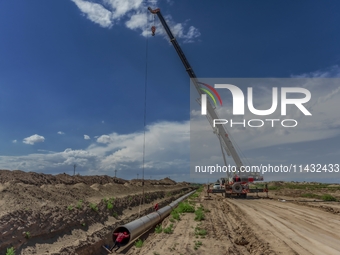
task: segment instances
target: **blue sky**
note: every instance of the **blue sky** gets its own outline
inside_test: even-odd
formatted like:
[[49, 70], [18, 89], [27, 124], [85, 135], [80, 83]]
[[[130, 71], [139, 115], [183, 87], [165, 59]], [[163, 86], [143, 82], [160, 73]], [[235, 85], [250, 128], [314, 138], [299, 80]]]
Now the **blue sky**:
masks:
[[[189, 180], [189, 116], [190, 112], [189, 95], [189, 79], [175, 51], [167, 39], [156, 16], [155, 21], [157, 29], [155, 38], [148, 34], [153, 21], [152, 15], [147, 12], [147, 6], [159, 7], [166, 18], [195, 72], [200, 77], [264, 78], [269, 77], [287, 78], [296, 76], [305, 77], [340, 77], [340, 36], [338, 32], [340, 3], [335, 0], [322, 3], [318, 1], [171, 1], [109, 0], [87, 1], [80, 0], [50, 1], [34, 1], [0, 1], [0, 117], [0, 168], [51, 173], [72, 173], [75, 162], [79, 174], [103, 174], [114, 175], [114, 169], [118, 169], [118, 176], [129, 179], [141, 174], [143, 145], [145, 76], [147, 63], [147, 123], [145, 175], [159, 178], [170, 176], [177, 180]], [[272, 144], [264, 148], [240, 146], [249, 158], [259, 158], [270, 151], [278, 158], [279, 152], [273, 152], [286, 146], [299, 151], [314, 148], [308, 155], [317, 155], [331, 164], [339, 157], [339, 136], [336, 132], [332, 137], [317, 141], [313, 140], [289, 144]], [[148, 44], [148, 53], [146, 62], [146, 44]], [[336, 91], [335, 87], [328, 92]]]

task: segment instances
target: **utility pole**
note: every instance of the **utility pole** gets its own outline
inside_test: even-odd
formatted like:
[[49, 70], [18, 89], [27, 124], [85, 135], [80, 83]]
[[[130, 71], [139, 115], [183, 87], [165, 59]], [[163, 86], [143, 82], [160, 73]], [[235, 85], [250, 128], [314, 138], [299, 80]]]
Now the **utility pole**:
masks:
[[115, 174], [115, 179], [116, 177], [117, 170], [114, 170]]
[[137, 172], [137, 179], [138, 181], [139, 174]]
[[75, 163], [73, 167], [74, 167], [74, 176], [75, 174], [75, 170], [77, 165]]

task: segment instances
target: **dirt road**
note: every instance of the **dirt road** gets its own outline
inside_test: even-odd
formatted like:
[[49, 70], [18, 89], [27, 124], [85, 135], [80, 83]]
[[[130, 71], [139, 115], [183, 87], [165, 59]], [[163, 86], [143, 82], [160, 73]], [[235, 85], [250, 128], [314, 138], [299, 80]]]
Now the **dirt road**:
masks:
[[340, 254], [340, 216], [328, 213], [321, 210], [291, 203], [268, 200], [230, 200], [224, 202], [239, 207], [245, 213], [250, 225], [254, 222], [258, 225], [257, 229], [257, 233], [262, 235], [270, 245], [276, 252], [284, 254], [329, 254], [331, 255]]
[[[194, 220], [195, 214], [183, 214], [180, 221], [173, 221], [173, 234], [152, 234], [144, 243], [142, 248], [133, 247], [125, 254], [138, 254], [142, 255], [161, 254], [235, 254], [241, 255], [252, 254], [258, 255], [263, 254], [269, 255], [280, 254], [298, 254], [333, 255], [340, 254], [340, 215], [334, 214], [318, 209], [292, 203], [265, 199], [251, 199], [241, 200], [224, 198], [220, 195], [212, 195], [212, 200], [205, 200], [203, 194], [195, 202], [197, 207], [202, 205], [205, 209], [205, 220], [199, 222]], [[207, 235], [197, 235], [197, 228], [205, 230]], [[171, 223], [168, 218], [163, 224], [163, 228], [168, 227]]]

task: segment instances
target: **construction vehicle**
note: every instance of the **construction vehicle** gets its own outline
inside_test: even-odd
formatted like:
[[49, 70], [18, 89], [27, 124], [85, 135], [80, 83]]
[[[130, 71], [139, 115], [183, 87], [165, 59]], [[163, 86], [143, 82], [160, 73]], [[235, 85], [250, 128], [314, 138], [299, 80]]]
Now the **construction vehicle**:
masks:
[[[248, 184], [257, 181], [263, 181], [263, 177], [258, 173], [243, 173], [239, 170], [244, 166], [239, 156], [230, 139], [226, 129], [223, 125], [219, 125], [213, 126], [213, 120], [219, 118], [215, 110], [209, 100], [207, 100], [207, 117], [214, 132], [218, 138], [220, 143], [222, 153], [225, 166], [227, 166], [225, 154], [224, 152], [226, 152], [228, 156], [232, 156], [236, 166], [237, 171], [231, 177], [231, 173], [227, 173], [227, 178], [221, 178], [220, 181], [222, 188], [221, 190], [215, 189], [208, 189], [208, 192], [223, 192], [226, 197], [231, 196], [236, 196], [246, 198], [248, 192], [268, 192], [267, 186], [263, 189], [250, 189]], [[192, 82], [200, 96], [205, 93], [201, 89], [201, 82], [199, 82], [194, 72], [182, 50], [176, 39], [172, 33], [159, 8], [155, 9], [148, 7], [148, 9], [152, 14], [157, 15], [171, 42], [182, 62]], [[153, 37], [155, 35], [156, 27], [153, 25], [151, 29]], [[197, 100], [200, 104], [200, 99]]]

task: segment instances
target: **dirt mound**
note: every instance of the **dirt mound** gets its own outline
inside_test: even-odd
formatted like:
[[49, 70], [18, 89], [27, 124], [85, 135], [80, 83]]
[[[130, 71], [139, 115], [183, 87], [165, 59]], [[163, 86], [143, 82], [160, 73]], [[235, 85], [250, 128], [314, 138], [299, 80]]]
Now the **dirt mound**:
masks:
[[0, 170], [0, 183], [4, 183], [8, 182], [15, 183], [22, 183], [26, 184], [39, 186], [49, 184], [64, 184], [69, 185], [79, 183], [83, 183], [87, 185], [91, 185], [96, 183], [101, 184], [114, 183], [123, 184], [128, 181], [118, 178], [116, 178], [105, 175], [101, 176], [81, 176], [79, 175], [71, 176], [67, 174], [60, 174], [56, 175], [39, 173], [31, 172], [26, 172], [19, 170], [15, 170], [11, 171], [7, 170]]
[[[88, 235], [88, 231], [105, 226], [110, 221], [118, 216], [125, 216], [124, 211], [132, 212], [132, 208], [140, 206], [142, 201], [152, 209], [155, 201], [159, 202], [163, 199], [168, 199], [193, 189], [187, 184], [166, 185], [164, 181], [149, 181], [148, 185], [131, 185], [129, 181], [107, 176], [72, 176], [65, 174], [54, 175], [31, 172], [0, 170], [0, 255], [4, 255], [5, 248], [14, 247], [19, 251], [27, 248], [26, 252], [17, 254], [33, 254], [27, 250], [35, 246], [39, 248], [38, 241], [43, 247], [46, 243], [45, 239], [55, 238], [71, 231], [81, 234], [85, 239]], [[164, 185], [151, 185], [155, 182]]]
[[177, 183], [175, 181], [170, 179], [171, 178], [165, 178], [159, 181], [161, 183], [159, 184], [166, 185], [174, 185]]
[[268, 187], [280, 187], [285, 185], [285, 182], [281, 181], [274, 181], [269, 183], [268, 182]]
[[[144, 180], [144, 185], [176, 185], [177, 183], [169, 178], [163, 178], [165, 179], [157, 180]], [[143, 181], [142, 179], [133, 179], [129, 181], [129, 184], [139, 186], [141, 186]], [[183, 182], [180, 184], [186, 185], [190, 184], [188, 183]]]

